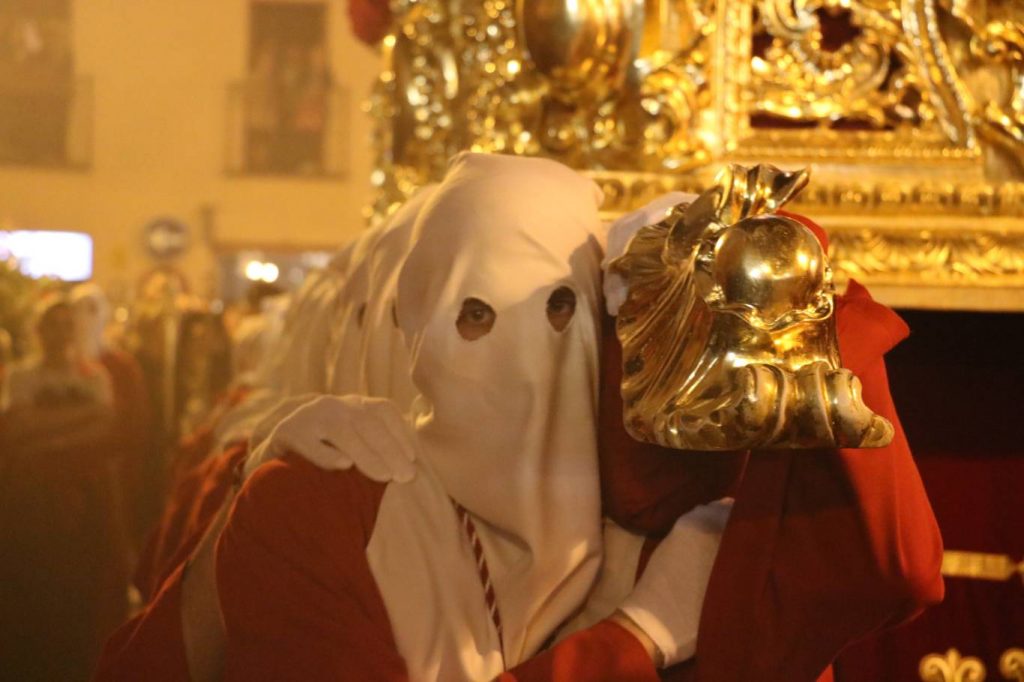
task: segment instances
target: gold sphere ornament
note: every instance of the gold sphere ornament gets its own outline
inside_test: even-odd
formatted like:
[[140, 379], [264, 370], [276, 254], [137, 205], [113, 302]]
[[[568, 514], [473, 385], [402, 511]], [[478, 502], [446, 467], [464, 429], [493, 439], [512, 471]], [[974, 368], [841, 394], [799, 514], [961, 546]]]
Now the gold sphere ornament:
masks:
[[892, 424], [863, 404], [860, 380], [840, 364], [834, 313], [834, 286], [827, 254], [815, 235], [804, 224], [776, 212], [809, 182], [808, 171], [789, 173], [764, 164], [748, 168], [734, 165], [722, 170], [711, 187], [691, 203], [677, 205], [657, 224], [642, 228], [611, 267], [625, 278], [630, 292], [617, 317], [617, 333], [624, 349], [623, 392], [626, 428], [637, 439], [683, 450], [729, 450], [833, 447], [873, 448], [888, 445], [894, 434]]

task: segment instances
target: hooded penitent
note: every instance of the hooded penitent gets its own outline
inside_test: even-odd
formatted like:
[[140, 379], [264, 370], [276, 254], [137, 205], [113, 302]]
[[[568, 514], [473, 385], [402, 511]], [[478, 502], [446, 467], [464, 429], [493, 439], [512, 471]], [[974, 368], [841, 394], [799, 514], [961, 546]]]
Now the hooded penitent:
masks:
[[415, 239], [416, 218], [437, 186], [430, 185], [418, 191], [387, 221], [373, 247], [366, 257], [368, 270], [368, 286], [362, 330], [362, 345], [358, 361], [363, 374], [360, 384], [361, 392], [369, 396], [389, 398], [404, 411], [410, 407], [417, 393], [410, 376], [408, 352], [398, 326], [396, 303], [399, 270]]
[[285, 389], [287, 394], [294, 395], [310, 391], [322, 392], [328, 390], [324, 370], [324, 362], [333, 332], [332, 324], [345, 278], [337, 272], [327, 268], [321, 281], [312, 294], [309, 307], [304, 312], [303, 317], [304, 325], [296, 330], [291, 361], [296, 367], [286, 376]]
[[343, 281], [343, 275], [330, 269], [311, 271], [294, 298], [285, 316], [284, 333], [268, 352], [269, 363], [264, 374], [257, 383], [276, 391], [291, 395], [312, 391], [321, 391], [325, 388], [322, 366], [314, 363], [313, 358], [323, 358], [330, 336], [329, 316]]
[[220, 452], [230, 443], [250, 437], [256, 425], [284, 398], [323, 391], [326, 385], [323, 360], [331, 337], [333, 317], [340, 289], [344, 280], [343, 260], [348, 251], [343, 249], [328, 268], [311, 272], [294, 297], [270, 305], [287, 305], [286, 311], [268, 310], [264, 315], [267, 319], [263, 355], [251, 372], [247, 383], [253, 389], [242, 402], [227, 411], [215, 429], [215, 451]]
[[75, 286], [70, 295], [74, 316], [76, 344], [83, 357], [90, 359], [96, 359], [102, 354], [105, 345], [104, 332], [111, 316], [109, 301], [101, 288], [96, 284], [91, 282]]
[[[418, 404], [419, 475], [411, 482], [387, 487], [366, 553], [390, 617], [398, 647], [413, 679], [488, 679], [534, 654], [582, 603], [596, 576], [600, 557], [600, 511], [596, 443], [600, 263], [598, 191], [594, 184], [566, 167], [548, 160], [469, 154], [458, 157], [418, 218], [416, 242], [399, 276], [397, 316], [410, 350], [414, 382], [424, 398]], [[468, 301], [492, 312], [489, 330], [470, 341], [458, 329]], [[576, 301], [566, 324], [566, 289]], [[483, 553], [479, 569], [472, 545], [475, 536]]]

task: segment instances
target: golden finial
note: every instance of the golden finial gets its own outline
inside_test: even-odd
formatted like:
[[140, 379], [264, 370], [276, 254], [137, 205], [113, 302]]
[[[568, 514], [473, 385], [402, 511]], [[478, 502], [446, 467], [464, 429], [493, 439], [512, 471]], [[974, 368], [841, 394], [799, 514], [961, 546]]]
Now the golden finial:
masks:
[[616, 322], [624, 353], [623, 393], [626, 427], [636, 438], [679, 449], [726, 450], [757, 448], [882, 447], [894, 436], [891, 424], [864, 406], [859, 379], [840, 365], [833, 314], [833, 277], [824, 249], [807, 226], [776, 212], [808, 183], [808, 171], [786, 172], [765, 164], [749, 168], [733, 165], [720, 172], [714, 185], [691, 204], [676, 205], [661, 222], [641, 229], [613, 268], [625, 277], [630, 291]]

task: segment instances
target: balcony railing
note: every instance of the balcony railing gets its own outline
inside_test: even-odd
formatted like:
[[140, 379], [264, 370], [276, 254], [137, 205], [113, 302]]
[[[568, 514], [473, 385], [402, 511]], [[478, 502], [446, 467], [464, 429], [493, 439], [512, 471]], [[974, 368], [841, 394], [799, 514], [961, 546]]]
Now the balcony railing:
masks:
[[300, 177], [339, 177], [347, 172], [349, 129], [348, 92], [334, 85], [308, 86], [303, 88], [287, 89], [272, 81], [262, 82], [253, 79], [229, 85], [228, 96], [226, 171], [233, 175], [258, 175]]
[[92, 166], [93, 111], [93, 83], [91, 77], [45, 77], [0, 68], [0, 164], [81, 170]]

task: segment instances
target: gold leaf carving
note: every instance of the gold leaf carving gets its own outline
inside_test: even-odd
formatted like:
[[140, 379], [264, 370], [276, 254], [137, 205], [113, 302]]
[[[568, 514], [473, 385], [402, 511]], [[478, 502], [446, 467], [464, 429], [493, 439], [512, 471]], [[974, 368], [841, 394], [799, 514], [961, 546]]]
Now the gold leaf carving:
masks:
[[1000, 658], [999, 665], [1000, 674], [1007, 680], [1014, 680], [1017, 682], [1024, 682], [1024, 649], [1018, 648], [1011, 648], [1003, 653]]
[[1024, 286], [1024, 5], [1018, 0], [510, 0], [392, 0], [394, 26], [383, 47], [384, 65], [368, 107], [375, 117], [378, 166], [372, 177], [379, 194], [371, 213], [379, 219], [421, 185], [442, 177], [449, 156], [463, 149], [551, 157], [590, 173], [605, 191], [608, 216], [630, 210], [664, 190], [705, 190], [722, 164], [817, 165], [814, 185], [793, 202], [793, 209], [819, 219], [833, 235], [836, 274], [924, 290], [937, 285], [977, 290], [977, 304], [984, 307], [987, 289]]
[[922, 682], [984, 682], [986, 675], [986, 669], [980, 660], [974, 657], [963, 657], [957, 649], [951, 648], [944, 654], [929, 654], [922, 658], [919, 667], [919, 675]]

